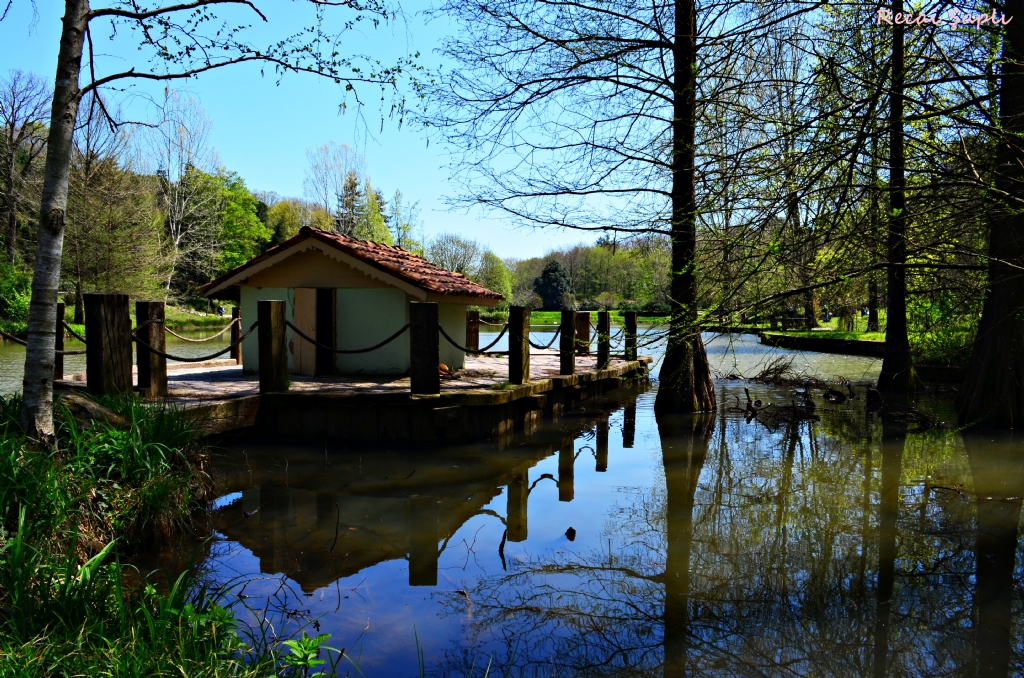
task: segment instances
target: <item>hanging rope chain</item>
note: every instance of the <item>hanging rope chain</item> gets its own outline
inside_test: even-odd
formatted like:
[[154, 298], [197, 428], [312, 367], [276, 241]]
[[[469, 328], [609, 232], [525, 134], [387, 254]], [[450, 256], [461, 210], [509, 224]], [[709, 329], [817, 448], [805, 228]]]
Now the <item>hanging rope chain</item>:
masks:
[[438, 326], [441, 335], [455, 348], [468, 354], [478, 355], [484, 353], [491, 348], [496, 345], [505, 334], [508, 328], [507, 323], [506, 324], [495, 340], [485, 347], [481, 349], [470, 349], [460, 345], [453, 340], [445, 331], [442, 326]]
[[144, 347], [153, 354], [172, 360], [180, 362], [193, 363], [206, 361], [220, 356], [232, 350], [236, 347], [241, 345], [244, 340], [256, 329], [258, 322], [254, 322], [247, 332], [239, 338], [237, 342], [233, 342], [222, 350], [210, 355], [194, 358], [175, 356], [152, 347], [137, 336], [137, 331], [146, 325], [155, 321], [148, 321], [131, 333], [132, 338], [140, 347]]
[[66, 331], [73, 337], [82, 343], [86, 343], [86, 339], [77, 333], [71, 326], [67, 321], [62, 319], [61, 321]]
[[545, 346], [540, 345], [536, 344], [529, 340], [528, 341], [531, 347], [541, 350], [545, 350], [550, 348], [557, 339], [561, 331], [561, 327], [559, 327], [554, 334], [550, 342]]
[[479, 324], [488, 326], [497, 327], [506, 327], [508, 323], [493, 323], [482, 320], [478, 320]]
[[201, 339], [194, 339], [185, 337], [173, 331], [165, 326], [165, 332], [181, 340], [192, 343], [202, 343], [210, 341], [219, 337], [232, 328], [235, 324], [241, 325], [241, 318], [237, 318], [232, 320], [229, 324], [220, 330], [217, 334]]
[[375, 345], [367, 348], [350, 350], [346, 349], [338, 349], [321, 344], [303, 333], [290, 322], [286, 320], [286, 326], [292, 329], [296, 335], [302, 338], [316, 347], [321, 349], [330, 351], [337, 354], [358, 354], [370, 352], [378, 349], [386, 345], [401, 336], [410, 327], [409, 323], [405, 325], [390, 337]]

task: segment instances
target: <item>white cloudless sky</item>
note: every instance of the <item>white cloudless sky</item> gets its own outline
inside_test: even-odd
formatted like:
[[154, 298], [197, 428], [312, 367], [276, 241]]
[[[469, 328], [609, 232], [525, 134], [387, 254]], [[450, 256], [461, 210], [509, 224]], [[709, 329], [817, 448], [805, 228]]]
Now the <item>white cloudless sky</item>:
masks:
[[[539, 256], [556, 247], [595, 240], [595, 234], [523, 227], [498, 216], [477, 210], [467, 212], [447, 206], [443, 197], [458, 194], [459, 186], [450, 180], [448, 149], [435, 141], [429, 143], [421, 129], [386, 118], [381, 130], [380, 90], [370, 85], [359, 90], [366, 104], [361, 121], [355, 113], [351, 96], [346, 113], [338, 112], [345, 95], [340, 86], [311, 75], [286, 74], [278, 86], [274, 75], [261, 76], [259, 66], [240, 64], [169, 85], [198, 99], [213, 122], [212, 141], [224, 167], [241, 175], [251, 190], [269, 190], [285, 196], [301, 197], [307, 149], [333, 140], [354, 147], [364, 155], [371, 182], [389, 198], [399, 188], [408, 201], [419, 201], [425, 237], [448, 231], [475, 239], [504, 258]], [[0, 24], [0, 72], [16, 69], [35, 73], [53, 85], [63, 3], [56, 0], [40, 0], [34, 17], [30, 0], [15, 0], [10, 13]], [[342, 44], [354, 54], [363, 54], [389, 64], [402, 55], [419, 51], [422, 65], [434, 68], [442, 66], [438, 52], [444, 34], [454, 28], [442, 18], [426, 23], [420, 11], [428, 6], [422, 2], [402, 2], [405, 21], [375, 29], [367, 25], [348, 35]], [[108, 93], [136, 118], [152, 114], [146, 97], [162, 100], [164, 83], [135, 85], [129, 94]], [[296, 13], [305, 3], [272, 0], [259, 6], [289, 14], [281, 21], [270, 13], [271, 25], [260, 29], [258, 43], [279, 34], [282, 23], [290, 31], [301, 25], [305, 17]], [[113, 69], [139, 53], [126, 49], [126, 41], [111, 42], [94, 39], [97, 51], [108, 50], [105, 62]]]

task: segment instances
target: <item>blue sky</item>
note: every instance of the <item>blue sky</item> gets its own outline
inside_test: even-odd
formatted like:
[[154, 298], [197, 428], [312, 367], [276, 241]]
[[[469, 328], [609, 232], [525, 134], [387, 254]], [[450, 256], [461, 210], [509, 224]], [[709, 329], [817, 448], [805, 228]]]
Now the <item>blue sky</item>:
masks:
[[[278, 87], [272, 77], [261, 77], [259, 67], [245, 65], [219, 70], [173, 86], [199, 99], [213, 123], [212, 141], [225, 167], [240, 174], [252, 190], [271, 190], [285, 196], [302, 196], [302, 182], [306, 163], [306, 149], [332, 140], [356, 147], [365, 157], [372, 182], [390, 197], [397, 187], [410, 200], [419, 201], [426, 236], [449, 230], [477, 240], [503, 257], [523, 258], [540, 255], [553, 248], [596, 238], [585, 233], [519, 228], [503, 219], [477, 211], [467, 213], [447, 207], [442, 196], [456, 194], [460, 187], [449, 180], [448, 156], [442, 144], [427, 141], [423, 133], [409, 124], [400, 129], [394, 121], [386, 121], [382, 132], [376, 103], [380, 90], [365, 88], [363, 97], [368, 103], [363, 124], [351, 110], [340, 116], [341, 87], [312, 76], [287, 75]], [[52, 0], [37, 1], [38, 16], [34, 20], [29, 0], [15, 0], [11, 13], [0, 25], [0, 70], [17, 69], [34, 72], [53, 83], [63, 3]], [[424, 66], [441, 66], [436, 49], [451, 26], [441, 18], [427, 23], [420, 13], [429, 3], [402, 2], [407, 21], [393, 26], [361, 29], [343, 44], [354, 52], [392, 63], [398, 55], [419, 51]], [[138, 85], [124, 102], [127, 111], [144, 114], [146, 95], [162, 98], [163, 85]], [[124, 42], [103, 41], [109, 51], [106, 64], [128, 63], [134, 51]], [[301, 4], [279, 0], [259, 5], [290, 12], [283, 20], [293, 28], [304, 19], [294, 12]], [[269, 14], [274, 27], [282, 24]], [[274, 30], [261, 29], [271, 38]]]

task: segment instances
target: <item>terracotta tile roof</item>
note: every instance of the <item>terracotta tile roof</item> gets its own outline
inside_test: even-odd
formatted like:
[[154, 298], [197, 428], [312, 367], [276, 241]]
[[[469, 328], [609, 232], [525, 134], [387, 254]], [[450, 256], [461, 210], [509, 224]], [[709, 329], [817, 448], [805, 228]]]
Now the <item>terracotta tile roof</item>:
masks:
[[448, 296], [472, 297], [499, 301], [505, 299], [501, 294], [487, 289], [471, 281], [462, 274], [445, 270], [402, 248], [365, 241], [305, 226], [298, 235], [201, 287], [202, 294], [208, 295], [225, 283], [247, 269], [267, 260], [307, 239], [312, 238], [427, 292]]

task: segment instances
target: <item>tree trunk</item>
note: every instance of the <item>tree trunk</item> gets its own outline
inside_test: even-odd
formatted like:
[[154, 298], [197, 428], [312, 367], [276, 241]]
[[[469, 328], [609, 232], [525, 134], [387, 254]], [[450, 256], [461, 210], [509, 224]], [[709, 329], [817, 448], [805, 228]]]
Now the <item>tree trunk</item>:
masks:
[[868, 309], [867, 332], [879, 332], [878, 306], [878, 287], [875, 273], [870, 273], [868, 281]]
[[[14, 187], [14, 169], [13, 164], [9, 169], [9, 186], [7, 196], [7, 216], [6, 241], [9, 263], [14, 265], [16, 257], [16, 252], [15, 248], [17, 232], [17, 204], [16, 193]], [[13, 162], [13, 152], [12, 154], [12, 164]]]
[[[997, 172], [994, 195], [990, 197], [990, 231], [988, 277], [988, 289], [964, 384], [959, 390], [956, 404], [960, 425], [1011, 428], [1024, 425], [1024, 281], [1019, 274], [1019, 268], [1024, 262], [1024, 216], [1017, 203], [1024, 194], [1024, 144], [1021, 136], [1024, 131], [1024, 26], [1019, 19], [1006, 25], [1001, 68], [1001, 76], [998, 143], [996, 154]], [[1006, 16], [1024, 16], [1024, 0], [1010, 0], [1004, 9]]]
[[81, 276], [76, 281], [75, 296], [74, 319], [74, 323], [79, 324], [84, 324], [84, 301]]
[[[906, 312], [906, 241], [905, 163], [904, 142], [904, 113], [903, 94], [905, 77], [904, 30], [903, 24], [894, 24], [893, 29], [891, 63], [890, 124], [890, 211], [888, 217], [887, 252], [888, 256], [888, 306], [885, 351], [877, 389], [884, 394], [911, 393], [922, 390], [922, 384], [914, 368], [910, 352]], [[893, 12], [904, 12], [903, 0], [893, 0], [892, 6]]]
[[696, 9], [694, 0], [681, 0], [676, 3], [675, 17], [673, 143], [672, 172], [672, 273], [670, 299], [671, 314], [669, 336], [665, 357], [660, 373], [660, 384], [654, 408], [662, 412], [692, 412], [713, 411], [716, 407], [714, 387], [697, 320], [697, 295], [695, 271], [696, 236], [695, 150], [696, 100]]
[[45, 441], [52, 440], [54, 428], [52, 416], [55, 325], [73, 135], [80, 100], [79, 77], [81, 65], [83, 41], [88, 22], [89, 0], [66, 0], [47, 146], [32, 292], [28, 322], [28, 333], [23, 387], [24, 391], [22, 422], [28, 434]]

